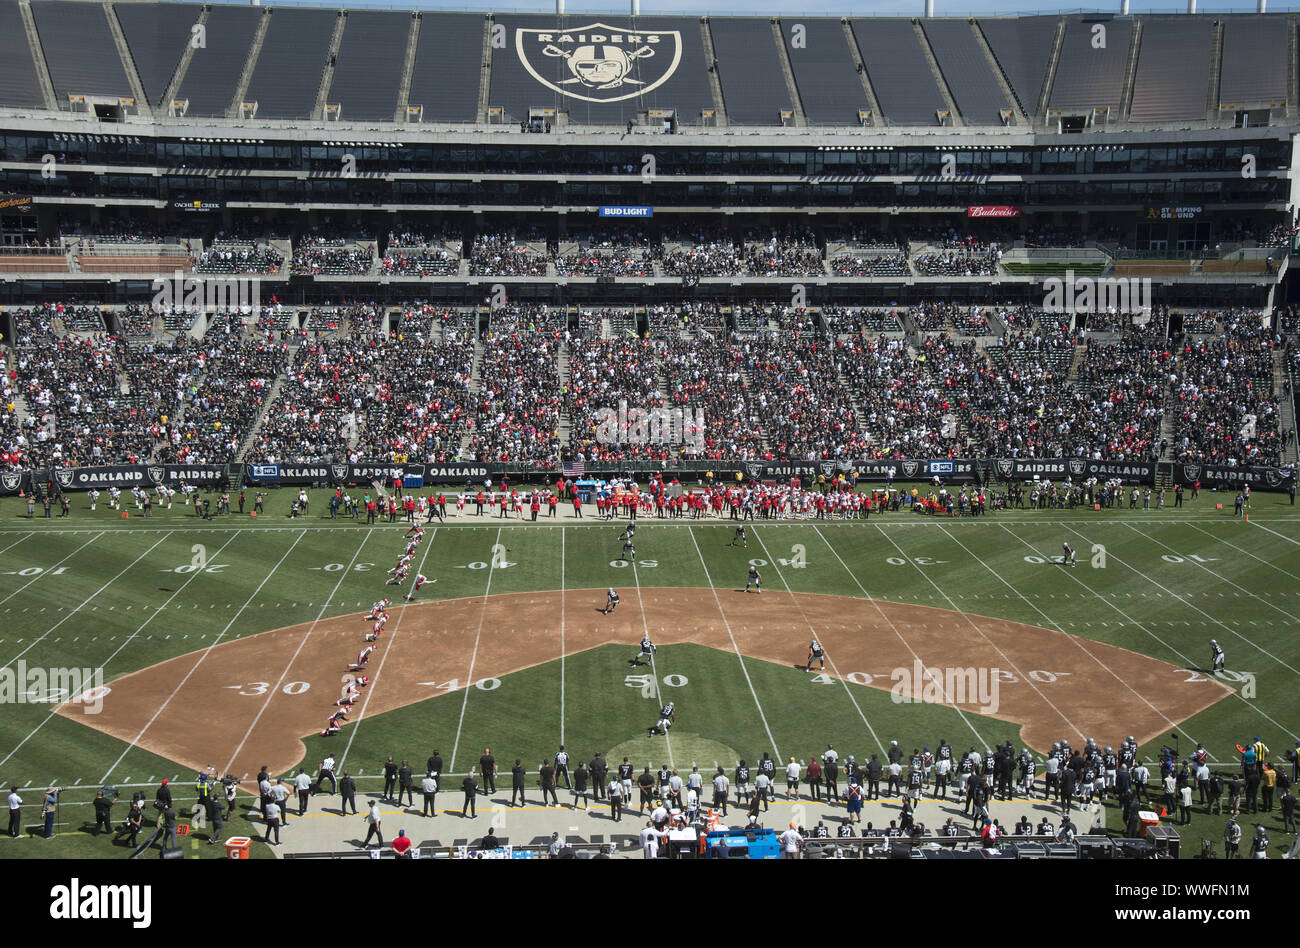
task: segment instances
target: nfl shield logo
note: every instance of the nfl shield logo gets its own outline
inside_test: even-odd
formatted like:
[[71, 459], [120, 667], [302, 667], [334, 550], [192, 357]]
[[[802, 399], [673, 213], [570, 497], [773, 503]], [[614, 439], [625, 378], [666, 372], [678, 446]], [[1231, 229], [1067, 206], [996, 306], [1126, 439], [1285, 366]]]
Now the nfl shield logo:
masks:
[[1075, 476], [1081, 476], [1086, 470], [1086, 465], [1083, 460], [1075, 459], [1071, 459], [1069, 462], [1069, 469], [1071, 474]]
[[165, 469], [160, 466], [152, 466], [147, 469], [147, 474], [153, 484], [157, 485], [162, 484], [165, 478]]
[[349, 465], [341, 463], [336, 463], [331, 465], [331, 472], [333, 479], [337, 482], [341, 483], [346, 480]]
[[54, 472], [56, 480], [60, 486], [66, 488], [71, 487], [73, 483], [74, 473], [73, 469], [59, 469]]
[[0, 481], [3, 485], [4, 489], [11, 492], [16, 490], [20, 487], [22, 479], [22, 474], [18, 472], [7, 472], [0, 476]]
[[998, 474], [1005, 478], [1010, 478], [1014, 471], [1014, 460], [999, 460], [996, 462]]
[[673, 75], [680, 64], [682, 55], [681, 35], [678, 31], [646, 30], [612, 27], [599, 23], [565, 30], [515, 29], [516, 51], [525, 70], [538, 82], [557, 93], [587, 102], [608, 103], [640, 97], [659, 87]]
[[904, 474], [907, 478], [911, 478], [915, 476], [918, 470], [918, 461], [904, 461], [901, 466]]

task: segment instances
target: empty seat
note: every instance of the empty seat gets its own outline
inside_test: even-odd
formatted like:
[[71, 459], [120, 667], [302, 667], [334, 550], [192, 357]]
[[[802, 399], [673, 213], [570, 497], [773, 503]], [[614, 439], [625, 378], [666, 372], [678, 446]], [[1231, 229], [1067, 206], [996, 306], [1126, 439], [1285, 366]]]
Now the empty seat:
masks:
[[0, 60], [4, 65], [0, 72], [0, 105], [16, 107], [44, 107], [44, 100], [31, 51], [18, 5], [14, 0], [3, 0], [0, 4]]
[[259, 103], [257, 117], [269, 119], [320, 118], [312, 115], [338, 14], [336, 10], [278, 8], [274, 10], [245, 98]]
[[159, 106], [187, 46], [194, 36], [192, 29], [199, 21], [202, 8], [192, 3], [164, 3], [118, 3], [114, 8], [147, 98], [151, 106]]
[[132, 97], [132, 90], [107, 22], [105, 9], [101, 4], [48, 1], [31, 4], [31, 8], [56, 95], [61, 108], [66, 108], [68, 94], [98, 95], [116, 97]]
[[349, 11], [327, 102], [341, 105], [340, 116], [343, 120], [392, 121], [396, 108], [411, 21], [410, 16], [402, 13], [370, 11]]

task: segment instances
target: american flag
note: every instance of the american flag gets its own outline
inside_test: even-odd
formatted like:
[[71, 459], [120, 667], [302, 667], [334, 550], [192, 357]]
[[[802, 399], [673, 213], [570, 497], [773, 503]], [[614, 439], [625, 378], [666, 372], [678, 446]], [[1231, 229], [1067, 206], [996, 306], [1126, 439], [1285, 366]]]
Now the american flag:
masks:
[[564, 462], [562, 469], [563, 476], [568, 477], [580, 477], [584, 476], [585, 470], [583, 458], [579, 457], [571, 461]]

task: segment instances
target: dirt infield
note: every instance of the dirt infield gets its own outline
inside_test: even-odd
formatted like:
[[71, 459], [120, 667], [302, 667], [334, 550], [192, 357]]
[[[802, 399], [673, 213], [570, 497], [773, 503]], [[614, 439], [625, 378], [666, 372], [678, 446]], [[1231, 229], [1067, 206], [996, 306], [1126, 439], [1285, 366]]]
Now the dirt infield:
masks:
[[[1041, 752], [1059, 737], [1089, 736], [1114, 745], [1131, 732], [1143, 743], [1232, 693], [1213, 680], [1191, 681], [1173, 665], [1121, 648], [1030, 625], [922, 606], [819, 594], [749, 593], [683, 588], [628, 589], [614, 615], [603, 616], [604, 590], [569, 590], [564, 595], [564, 646], [569, 656], [607, 643], [636, 644], [643, 632], [642, 610], [656, 644], [695, 643], [787, 666], [805, 661], [812, 626], [839, 675], [886, 690], [894, 686], [890, 670], [915, 666], [1002, 669], [995, 718], [1020, 724], [1023, 742]], [[359, 612], [246, 637], [166, 661], [110, 682], [102, 713], [91, 717], [65, 705], [57, 712], [129, 742], [148, 726], [138, 746], [198, 770], [210, 764], [242, 776], [268, 764], [272, 773], [287, 773], [305, 754], [301, 738], [319, 733], [349, 662], [363, 645]], [[476, 633], [482, 627], [472, 677], [500, 677], [560, 658], [560, 592], [541, 592], [458, 599], [393, 608], [392, 620], [366, 670], [372, 676], [367, 717], [433, 696], [422, 680], [468, 680]], [[956, 707], [980, 714], [981, 697], [970, 692]], [[284, 694], [285, 683], [308, 683], [298, 694]], [[270, 683], [260, 692], [250, 682]]]

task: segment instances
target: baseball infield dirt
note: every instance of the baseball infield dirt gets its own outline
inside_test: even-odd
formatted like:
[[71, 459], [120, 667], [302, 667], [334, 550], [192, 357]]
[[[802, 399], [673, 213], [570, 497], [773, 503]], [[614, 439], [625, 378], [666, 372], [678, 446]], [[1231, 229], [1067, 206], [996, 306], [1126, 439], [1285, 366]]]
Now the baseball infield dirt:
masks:
[[[787, 666], [804, 662], [814, 629], [828, 656], [826, 673], [888, 690], [896, 685], [892, 669], [939, 668], [1000, 669], [997, 718], [1020, 724], [1023, 743], [1041, 752], [1060, 736], [1091, 735], [1101, 743], [1117, 743], [1128, 732], [1145, 742], [1232, 693], [1216, 680], [1195, 679], [1167, 663], [1121, 648], [1035, 626], [918, 605], [817, 594], [791, 594], [770, 590], [760, 596], [730, 589], [644, 588], [624, 592], [621, 606], [610, 616], [602, 615], [604, 589], [570, 590], [564, 593], [564, 646], [570, 655], [608, 643], [636, 646], [646, 622], [656, 645], [690, 642]], [[286, 773], [304, 758], [303, 737], [318, 733], [366, 631], [357, 612], [253, 635], [181, 656], [114, 680], [99, 715], [89, 716], [66, 704], [58, 713], [197, 770], [211, 764], [242, 776], [268, 764], [272, 773]], [[560, 592], [535, 592], [392, 606], [392, 619], [365, 671], [371, 676], [366, 716], [408, 705], [429, 696], [417, 683], [431, 678], [467, 680], [472, 678], [499, 677], [560, 658]], [[969, 713], [981, 713], [979, 694], [950, 692], [948, 702]], [[283, 674], [283, 682], [306, 682], [311, 687], [289, 695], [273, 685]], [[936, 693], [920, 694], [925, 681], [908, 680], [901, 693], [933, 699]], [[238, 684], [255, 680], [272, 683], [259, 695]]]

